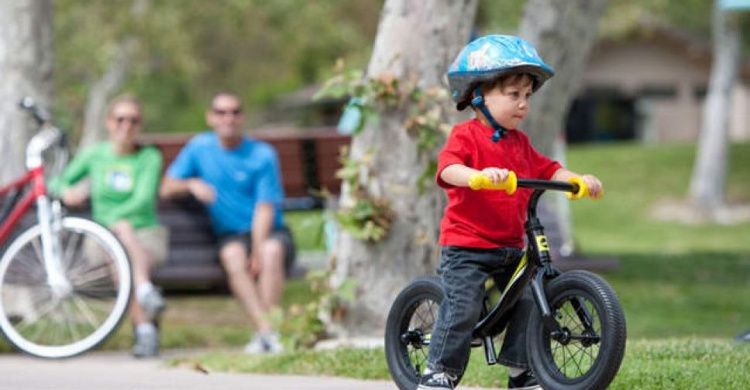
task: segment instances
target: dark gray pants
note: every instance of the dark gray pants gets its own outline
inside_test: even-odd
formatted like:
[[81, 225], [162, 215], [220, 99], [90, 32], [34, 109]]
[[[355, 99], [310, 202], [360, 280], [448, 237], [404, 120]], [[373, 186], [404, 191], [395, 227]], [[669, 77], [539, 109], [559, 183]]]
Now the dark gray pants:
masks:
[[[447, 246], [442, 248], [439, 272], [441, 274], [445, 296], [439, 308], [438, 317], [431, 337], [428, 361], [428, 366], [430, 370], [459, 376], [463, 374], [470, 355], [472, 331], [480, 316], [485, 292], [485, 281], [491, 276], [503, 287], [514, 271], [522, 255], [521, 249], [515, 248], [479, 249]], [[534, 304], [528, 287], [513, 310], [498, 360], [501, 364], [519, 368], [528, 368], [528, 360], [526, 354], [526, 327], [529, 313]]]

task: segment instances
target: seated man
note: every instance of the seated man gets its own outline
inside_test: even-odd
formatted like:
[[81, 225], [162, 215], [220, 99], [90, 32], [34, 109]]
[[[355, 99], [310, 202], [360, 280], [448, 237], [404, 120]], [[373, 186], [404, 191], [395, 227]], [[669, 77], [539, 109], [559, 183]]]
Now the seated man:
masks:
[[278, 306], [284, 288], [286, 268], [291, 265], [295, 251], [290, 231], [284, 224], [280, 207], [283, 196], [277, 153], [269, 144], [246, 137], [241, 134], [243, 118], [241, 102], [235, 94], [224, 92], [214, 95], [206, 115], [206, 121], [214, 130], [195, 136], [186, 144], [167, 171], [160, 190], [162, 196], [168, 198], [191, 194], [206, 205], [212, 220], [213, 229], [218, 238], [220, 260], [228, 276], [229, 287], [248, 314], [257, 331], [245, 348], [246, 353], [277, 352], [283, 350], [278, 334], [268, 321], [267, 315], [272, 308]]

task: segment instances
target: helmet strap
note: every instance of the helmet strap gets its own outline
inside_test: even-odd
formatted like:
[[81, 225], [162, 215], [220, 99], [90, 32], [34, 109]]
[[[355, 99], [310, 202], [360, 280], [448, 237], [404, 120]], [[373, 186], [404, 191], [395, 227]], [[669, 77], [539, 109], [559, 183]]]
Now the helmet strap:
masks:
[[495, 130], [492, 137], [492, 142], [499, 142], [500, 139], [503, 138], [507, 130], [496, 121], [489, 111], [484, 102], [483, 97], [481, 93], [481, 87], [477, 86], [474, 92], [474, 97], [471, 101], [471, 105], [476, 108], [480, 110], [485, 117], [490, 123], [494, 130]]

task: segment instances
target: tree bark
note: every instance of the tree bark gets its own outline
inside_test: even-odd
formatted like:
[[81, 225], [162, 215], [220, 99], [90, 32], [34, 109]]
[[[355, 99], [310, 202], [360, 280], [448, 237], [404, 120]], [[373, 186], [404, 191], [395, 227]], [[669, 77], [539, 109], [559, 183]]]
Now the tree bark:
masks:
[[24, 170], [25, 145], [33, 134], [33, 127], [28, 119], [18, 108], [18, 102], [25, 97], [31, 97], [39, 104], [46, 107], [50, 106], [52, 99], [53, 33], [51, 0], [1, 0], [0, 5], [0, 87], [0, 141], [0, 153], [3, 157], [3, 163], [0, 169], [0, 183], [5, 184], [20, 174]]
[[[523, 126], [524, 131], [528, 134], [533, 145], [544, 154], [558, 160], [564, 160], [565, 150], [565, 140], [563, 136], [565, 122], [573, 98], [578, 92], [589, 55], [597, 36], [599, 21], [609, 0], [528, 0], [519, 30], [519, 35], [533, 44], [546, 63], [555, 68], [555, 76], [532, 98], [530, 112]], [[553, 257], [567, 256], [573, 254], [572, 223], [567, 199], [561, 194], [549, 194], [543, 198], [539, 208], [539, 214], [545, 226]]]
[[[333, 251], [335, 268], [331, 283], [338, 285], [349, 277], [357, 281], [357, 304], [351, 305], [342, 321], [329, 324], [329, 329], [335, 336], [344, 337], [352, 335], [382, 335], [389, 307], [398, 291], [415, 276], [434, 272], [437, 262], [436, 244], [439, 232], [439, 220], [445, 205], [445, 196], [432, 181], [423, 193], [418, 192], [416, 182], [428, 164], [427, 156], [418, 156], [415, 139], [406, 132], [404, 124], [413, 106], [394, 109], [380, 109], [378, 123], [370, 124], [352, 141], [350, 156], [359, 159], [370, 150], [376, 151], [369, 166], [374, 178], [365, 184], [371, 195], [387, 199], [395, 213], [395, 218], [386, 238], [376, 243], [364, 243], [341, 230]], [[424, 89], [436, 86], [445, 87], [443, 77], [449, 64], [468, 40], [477, 6], [477, 0], [450, 1], [446, 0], [411, 1], [407, 0], [387, 0], [383, 8], [373, 53], [367, 72], [368, 77], [375, 78], [386, 72], [403, 80], [412, 76], [418, 76], [418, 85]], [[351, 200], [350, 188], [343, 186], [341, 201], [342, 205]], [[446, 107], [446, 112], [456, 112], [452, 107]], [[437, 155], [437, 150], [427, 154]]]
[[130, 66], [130, 57], [133, 51], [135, 44], [134, 40], [130, 39], [126, 39], [117, 46], [117, 52], [107, 68], [103, 76], [91, 86], [88, 95], [84, 115], [83, 130], [79, 144], [79, 148], [83, 148], [91, 145], [103, 140], [107, 139], [107, 132], [104, 126], [108, 102], [122, 87], [128, 75]]
[[[126, 80], [132, 65], [130, 59], [138, 47], [138, 40], [132, 36], [126, 36], [117, 44], [115, 54], [101, 78], [93, 85], [89, 91], [84, 116], [83, 130], [79, 144], [80, 149], [108, 138], [104, 124], [109, 100], [121, 89]], [[149, 5], [147, 0], [134, 0], [131, 12], [132, 19], [136, 20], [146, 13]]]
[[726, 177], [728, 169], [729, 140], [728, 140], [732, 90], [738, 70], [740, 55], [740, 36], [738, 19], [720, 8], [717, 0], [714, 7], [713, 18], [713, 62], [708, 92], [704, 107], [703, 120], [696, 159], [689, 188], [689, 196], [694, 209], [714, 220], [721, 219], [721, 212], [725, 205]]

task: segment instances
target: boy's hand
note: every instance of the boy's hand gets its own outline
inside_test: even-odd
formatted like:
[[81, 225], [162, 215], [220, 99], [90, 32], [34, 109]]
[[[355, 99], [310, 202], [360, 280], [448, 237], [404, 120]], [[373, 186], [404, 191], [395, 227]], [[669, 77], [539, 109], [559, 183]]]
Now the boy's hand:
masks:
[[487, 176], [494, 185], [497, 185], [503, 182], [505, 182], [509, 175], [509, 171], [507, 169], [503, 169], [492, 167], [486, 168], [481, 171], [481, 173]]
[[603, 194], [603, 186], [599, 179], [593, 175], [588, 174], [580, 176], [588, 188], [589, 193], [591, 197], [595, 199], [599, 199]]

